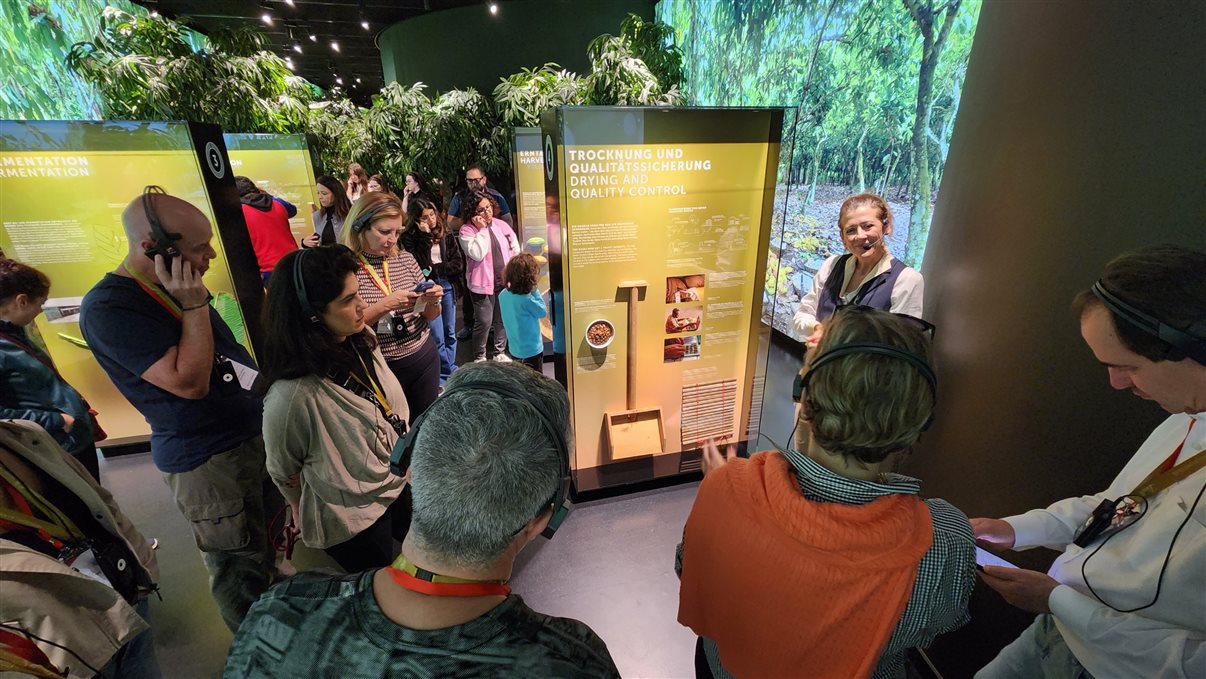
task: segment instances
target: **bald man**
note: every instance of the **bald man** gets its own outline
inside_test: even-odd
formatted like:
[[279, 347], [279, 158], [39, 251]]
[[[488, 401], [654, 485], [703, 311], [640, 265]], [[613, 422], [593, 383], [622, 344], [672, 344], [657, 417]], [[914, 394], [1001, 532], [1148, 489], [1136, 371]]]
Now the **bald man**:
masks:
[[[261, 428], [263, 400], [249, 389], [256, 364], [212, 306], [202, 278], [216, 254], [211, 244], [213, 234], [209, 219], [193, 205], [168, 194], [149, 192], [130, 201], [122, 216], [130, 251], [122, 263], [89, 291], [82, 302], [80, 326], [83, 335], [113, 383], [150, 424], [152, 457], [189, 524], [210, 575], [212, 594], [226, 623], [234, 632], [251, 604], [268, 588], [277, 573], [267, 530], [268, 519], [283, 503], [266, 474]], [[147, 206], [163, 229], [158, 241], [148, 217]]]

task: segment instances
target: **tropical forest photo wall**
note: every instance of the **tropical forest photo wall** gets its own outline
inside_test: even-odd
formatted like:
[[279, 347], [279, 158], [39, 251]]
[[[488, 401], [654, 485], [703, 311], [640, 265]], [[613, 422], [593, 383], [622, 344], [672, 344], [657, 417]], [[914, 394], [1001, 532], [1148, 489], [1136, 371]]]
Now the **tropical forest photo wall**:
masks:
[[704, 106], [782, 106], [794, 108], [794, 121], [785, 124], [773, 236], [767, 274], [764, 320], [799, 340], [790, 325], [793, 312], [825, 257], [842, 252], [837, 219], [843, 198], [869, 190], [885, 196], [894, 214], [894, 233], [888, 238], [890, 252], [912, 266], [921, 267], [932, 214], [954, 125], [981, 0], [660, 0], [656, 17], [673, 28], [675, 43], [682, 52], [688, 104]]

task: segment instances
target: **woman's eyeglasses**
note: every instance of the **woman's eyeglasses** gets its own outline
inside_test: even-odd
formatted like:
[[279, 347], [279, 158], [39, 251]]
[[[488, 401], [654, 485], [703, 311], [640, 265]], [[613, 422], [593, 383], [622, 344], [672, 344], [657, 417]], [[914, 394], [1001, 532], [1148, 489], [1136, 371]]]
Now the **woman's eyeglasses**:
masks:
[[480, 206], [475, 210], [475, 214], [488, 214], [493, 215], [493, 208], [489, 206]]

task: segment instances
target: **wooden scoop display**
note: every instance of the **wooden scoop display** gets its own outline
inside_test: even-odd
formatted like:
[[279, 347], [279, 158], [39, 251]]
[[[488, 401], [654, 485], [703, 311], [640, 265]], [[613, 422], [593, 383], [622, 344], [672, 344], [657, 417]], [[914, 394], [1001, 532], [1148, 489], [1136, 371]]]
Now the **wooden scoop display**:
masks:
[[637, 409], [637, 353], [636, 349], [637, 327], [637, 306], [641, 289], [647, 286], [646, 281], [625, 281], [617, 287], [627, 292], [626, 381], [626, 411], [604, 413], [605, 448], [608, 461], [612, 461], [660, 453], [664, 452], [664, 433], [660, 407]]

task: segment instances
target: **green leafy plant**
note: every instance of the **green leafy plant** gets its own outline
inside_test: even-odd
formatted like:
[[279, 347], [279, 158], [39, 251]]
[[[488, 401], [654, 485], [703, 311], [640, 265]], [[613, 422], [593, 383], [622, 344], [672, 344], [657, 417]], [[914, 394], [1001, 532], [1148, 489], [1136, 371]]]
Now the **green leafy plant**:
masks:
[[102, 11], [99, 29], [91, 40], [74, 44], [66, 59], [68, 66], [99, 90], [104, 118], [144, 120], [184, 119], [218, 124], [228, 131], [282, 133], [304, 131], [308, 117], [308, 106], [316, 91], [305, 79], [293, 75], [282, 59], [267, 50], [267, 38], [247, 28], [231, 31], [216, 31], [207, 37], [204, 49], [195, 52], [182, 25], [159, 16], [138, 16], [111, 6]]

